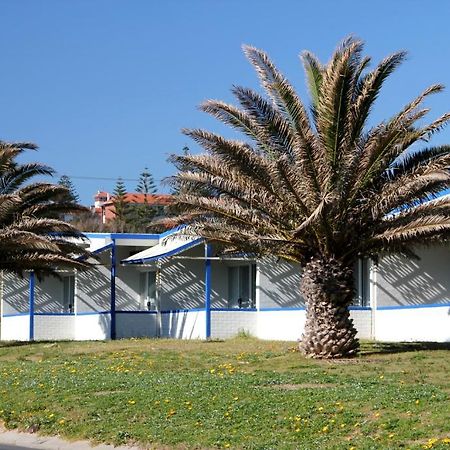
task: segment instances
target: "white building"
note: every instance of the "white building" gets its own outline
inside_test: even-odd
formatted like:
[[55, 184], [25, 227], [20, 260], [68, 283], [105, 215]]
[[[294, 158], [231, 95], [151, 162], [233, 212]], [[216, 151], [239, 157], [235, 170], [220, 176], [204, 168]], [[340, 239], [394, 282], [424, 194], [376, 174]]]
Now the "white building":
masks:
[[[305, 318], [304, 303], [299, 293], [300, 267], [274, 258], [259, 260], [243, 257], [217, 258], [214, 246], [198, 238], [184, 238], [173, 230], [161, 235], [143, 234], [87, 233], [90, 243], [90, 250], [99, 256], [92, 269], [82, 272], [60, 272], [61, 279], [50, 277], [38, 281], [32, 272], [25, 280], [6, 273], [2, 274], [0, 290], [1, 307], [0, 338], [4, 340], [96, 340], [132, 337], [225, 338], [235, 335], [242, 330], [262, 339], [295, 340], [301, 336]], [[418, 249], [419, 261], [393, 256], [380, 258], [378, 266], [362, 260], [356, 269], [355, 292], [355, 305], [349, 308], [360, 338], [390, 341], [450, 341], [450, 248], [443, 246]]]

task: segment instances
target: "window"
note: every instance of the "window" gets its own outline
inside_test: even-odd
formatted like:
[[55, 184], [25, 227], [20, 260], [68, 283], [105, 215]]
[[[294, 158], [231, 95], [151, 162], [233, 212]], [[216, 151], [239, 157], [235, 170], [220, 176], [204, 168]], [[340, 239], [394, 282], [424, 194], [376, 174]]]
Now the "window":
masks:
[[369, 306], [370, 302], [370, 283], [369, 279], [370, 271], [370, 263], [369, 259], [365, 258], [366, 259], [359, 259], [355, 265], [354, 273], [354, 277], [355, 297], [352, 305], [359, 306]]
[[256, 264], [247, 264], [244, 265], [228, 267], [228, 306], [231, 308], [255, 308], [256, 290]]
[[151, 271], [149, 272], [145, 272], [140, 274], [140, 282], [141, 290], [140, 288], [141, 296], [140, 294], [141, 302], [141, 308], [149, 310], [157, 310], [156, 293], [156, 271]]
[[74, 313], [75, 287], [75, 275], [71, 274], [72, 275], [67, 275], [63, 276], [62, 280], [63, 286], [62, 308], [62, 312], [67, 313]]

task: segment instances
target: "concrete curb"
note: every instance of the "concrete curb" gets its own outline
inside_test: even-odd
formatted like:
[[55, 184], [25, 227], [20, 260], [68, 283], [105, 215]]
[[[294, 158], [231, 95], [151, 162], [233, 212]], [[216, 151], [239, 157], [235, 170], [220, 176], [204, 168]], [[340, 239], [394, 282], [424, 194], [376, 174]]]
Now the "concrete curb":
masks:
[[13, 430], [5, 430], [0, 428], [0, 444], [4, 445], [8, 445], [26, 447], [34, 449], [57, 450], [140, 450], [140, 447], [133, 447], [123, 446], [115, 447], [111, 445], [107, 445], [103, 444], [94, 446], [88, 441], [77, 441], [69, 442], [55, 436], [41, 436], [37, 434], [26, 433]]

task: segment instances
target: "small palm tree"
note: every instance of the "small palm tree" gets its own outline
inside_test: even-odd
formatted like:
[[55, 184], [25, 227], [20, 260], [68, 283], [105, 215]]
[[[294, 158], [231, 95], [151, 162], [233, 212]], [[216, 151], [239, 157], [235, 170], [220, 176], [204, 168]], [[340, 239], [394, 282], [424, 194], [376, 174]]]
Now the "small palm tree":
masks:
[[177, 202], [184, 210], [177, 221], [191, 223], [193, 230], [207, 238], [225, 243], [229, 248], [243, 250], [262, 256], [269, 254], [300, 263], [302, 267], [301, 291], [307, 305], [307, 320], [299, 348], [308, 356], [326, 358], [349, 356], [357, 353], [359, 346], [348, 308], [353, 299], [353, 267], [358, 258], [371, 257], [387, 251], [411, 256], [414, 244], [439, 242], [450, 235], [450, 199], [435, 199], [437, 193], [450, 186], [450, 146], [418, 148], [413, 145], [427, 140], [448, 122], [450, 113], [426, 125], [417, 123], [429, 111], [421, 106], [426, 96], [442, 91], [442, 85], [431, 86], [390, 119], [370, 128], [367, 124], [371, 109], [385, 80], [406, 57], [403, 51], [384, 58], [372, 71], [368, 70], [370, 58], [362, 56], [363, 43], [349, 37], [337, 49], [328, 63], [323, 65], [309, 51], [301, 54], [312, 100], [309, 112], [293, 88], [262, 50], [246, 46], [243, 51], [255, 67], [268, 99], [247, 88], [233, 87], [240, 108], [212, 99], [201, 105], [201, 109], [246, 135], [245, 141], [231, 140], [200, 129], [183, 131], [208, 151], [205, 155], [174, 156], [173, 161], [181, 170], [171, 181], [176, 186], [186, 188]]
[[85, 268], [89, 265], [77, 256], [87, 256], [87, 252], [79, 245], [82, 234], [71, 225], [57, 218], [61, 215], [85, 210], [86, 209], [70, 201], [63, 201], [67, 196], [67, 188], [60, 185], [39, 182], [35, 183], [31, 182], [32, 178], [41, 175], [51, 175], [55, 172], [49, 167], [38, 163], [20, 164], [15, 159], [27, 149], [36, 149], [35, 144], [25, 143], [10, 144], [0, 141], [0, 269], [21, 274], [27, 270], [34, 270], [38, 276], [55, 273], [56, 268], [66, 267]]

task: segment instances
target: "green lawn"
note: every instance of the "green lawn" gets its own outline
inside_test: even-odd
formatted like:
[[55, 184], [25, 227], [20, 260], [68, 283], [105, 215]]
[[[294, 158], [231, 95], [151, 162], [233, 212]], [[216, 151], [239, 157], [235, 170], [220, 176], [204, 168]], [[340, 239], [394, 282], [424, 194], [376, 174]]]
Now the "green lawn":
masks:
[[178, 448], [301, 449], [348, 449], [449, 448], [450, 436], [450, 346], [363, 345], [363, 354], [357, 359], [332, 362], [308, 360], [300, 356], [292, 343], [269, 342], [242, 338], [221, 342], [158, 340], [127, 340], [111, 342], [85, 343], [75, 342], [20, 344], [0, 343], [0, 417], [8, 428], [38, 429], [45, 434], [59, 434], [68, 438], [89, 438], [96, 442], [121, 443], [139, 443], [150, 448]]

